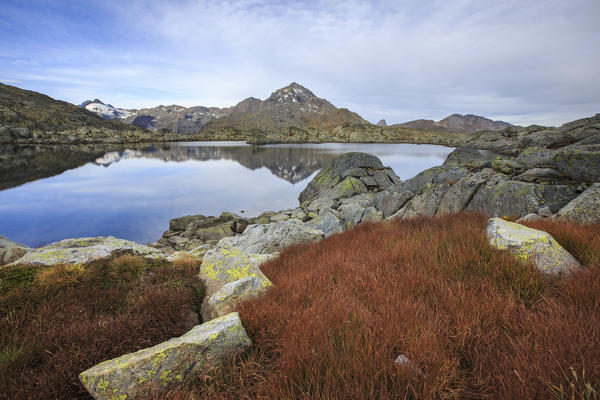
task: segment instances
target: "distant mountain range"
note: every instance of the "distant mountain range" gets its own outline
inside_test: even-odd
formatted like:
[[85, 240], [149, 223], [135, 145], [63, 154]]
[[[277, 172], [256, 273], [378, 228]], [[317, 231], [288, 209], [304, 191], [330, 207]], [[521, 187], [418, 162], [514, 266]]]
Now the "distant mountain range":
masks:
[[376, 125], [365, 120], [357, 114], [345, 108], [339, 108], [297, 83], [293, 83], [274, 92], [265, 100], [250, 97], [229, 108], [208, 107], [185, 107], [175, 105], [136, 110], [122, 109], [96, 99], [82, 103], [80, 107], [34, 92], [7, 85], [0, 84], [0, 143], [20, 144], [127, 143], [137, 142], [201, 140], [241, 140], [254, 144], [277, 143], [362, 142], [395, 143], [428, 143], [454, 146], [468, 133], [484, 129], [498, 130], [513, 129], [509, 124], [471, 115], [463, 116], [456, 114], [438, 122], [422, 120], [388, 126], [383, 119]]
[[[264, 101], [250, 96], [233, 107], [225, 108], [197, 106], [188, 108], [176, 105], [162, 106], [137, 110], [116, 108], [97, 99], [85, 101], [81, 106], [105, 119], [119, 119], [126, 123], [152, 130], [166, 129], [174, 133], [185, 135], [193, 135], [201, 131], [250, 130], [277, 132], [294, 127], [300, 129], [330, 130], [342, 124], [370, 124], [365, 119], [347, 109], [336, 107], [326, 100], [318, 97], [305, 87], [294, 82], [289, 85], [274, 92]], [[501, 121], [494, 121], [480, 116], [453, 114], [438, 122], [431, 120], [416, 120], [393, 126], [425, 130], [444, 131], [458, 133], [470, 133], [483, 130], [503, 130], [514, 125]], [[385, 120], [380, 120], [376, 126], [387, 127]]]
[[167, 129], [172, 132], [184, 135], [196, 134], [208, 124], [207, 130], [228, 128], [226, 129], [277, 131], [292, 126], [302, 129], [312, 128], [317, 129], [330, 129], [343, 123], [368, 123], [357, 114], [343, 108], [337, 108], [326, 100], [317, 97], [309, 90], [295, 82], [274, 92], [264, 101], [253, 97], [247, 98], [233, 107], [225, 108], [197, 106], [188, 108], [176, 105], [162, 106], [137, 110], [116, 108], [97, 99], [85, 101], [80, 106], [99, 115], [105, 119], [119, 119], [126, 123], [152, 130]]

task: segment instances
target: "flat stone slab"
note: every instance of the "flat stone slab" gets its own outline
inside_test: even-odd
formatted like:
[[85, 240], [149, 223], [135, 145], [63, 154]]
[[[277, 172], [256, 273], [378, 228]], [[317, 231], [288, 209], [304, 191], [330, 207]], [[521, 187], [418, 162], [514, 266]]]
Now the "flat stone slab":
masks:
[[77, 264], [90, 262], [99, 259], [108, 257], [115, 253], [125, 253], [154, 258], [166, 257], [160, 250], [133, 242], [109, 236], [110, 237], [98, 237], [67, 239], [34, 249], [21, 258], [12, 263], [40, 265], [69, 264]]
[[526, 227], [517, 223], [510, 222], [497, 218], [492, 218], [488, 220], [487, 229], [487, 233], [491, 245], [502, 250], [508, 250], [518, 258], [524, 261], [532, 261], [541, 272], [549, 275], [556, 276], [568, 275], [569, 273], [582, 267], [582, 265], [549, 234], [543, 231], [538, 230]]
[[79, 379], [94, 398], [100, 400], [147, 398], [161, 395], [170, 385], [187, 381], [211, 367], [218, 366], [227, 360], [233, 358], [250, 347], [252, 343], [247, 334], [237, 313], [232, 313], [197, 326], [183, 336], [169, 340], [158, 345], [103, 362], [81, 373]]

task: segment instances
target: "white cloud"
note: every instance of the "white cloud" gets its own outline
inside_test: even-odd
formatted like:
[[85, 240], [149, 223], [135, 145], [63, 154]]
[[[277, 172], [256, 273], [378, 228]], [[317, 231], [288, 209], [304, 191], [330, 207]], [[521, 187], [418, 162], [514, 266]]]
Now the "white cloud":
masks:
[[600, 111], [600, 80], [596, 77], [600, 66], [600, 54], [597, 50], [600, 28], [595, 19], [600, 12], [600, 3], [596, 0], [554, 1], [511, 0], [501, 2], [488, 0], [428, 1], [286, 1], [264, 0], [220, 1], [135, 1], [109, 6], [124, 37], [115, 49], [103, 47], [101, 41], [92, 41], [93, 46], [62, 51], [47, 49], [40, 58], [48, 60], [59, 54], [60, 66], [47, 61], [42, 74], [39, 68], [26, 68], [23, 74], [30, 80], [52, 80], [63, 85], [50, 93], [74, 102], [93, 96], [122, 107], [141, 107], [168, 104], [230, 106], [248, 96], [264, 98], [273, 90], [295, 80], [339, 106], [347, 107], [373, 121], [385, 118], [391, 123], [418, 118], [440, 119], [453, 112], [470, 113], [503, 118], [514, 123], [533, 123], [558, 124]]

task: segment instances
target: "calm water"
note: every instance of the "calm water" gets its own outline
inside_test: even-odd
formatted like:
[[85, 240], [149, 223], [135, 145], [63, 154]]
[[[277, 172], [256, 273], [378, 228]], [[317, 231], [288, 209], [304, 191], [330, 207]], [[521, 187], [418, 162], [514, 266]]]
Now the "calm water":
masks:
[[402, 144], [325, 144], [250, 146], [240, 142], [204, 142], [168, 144], [110, 149], [68, 147], [59, 149], [19, 148], [4, 149], [1, 160], [4, 165], [0, 195], [0, 234], [28, 246], [37, 246], [70, 237], [101, 236], [110, 235], [143, 243], [156, 241], [168, 227], [169, 219], [194, 214], [217, 215], [226, 210], [248, 216], [255, 216], [266, 210], [279, 210], [298, 206], [298, 196], [320, 168], [338, 155], [350, 151], [360, 151], [376, 155], [404, 180], [432, 166], [441, 164], [452, 149], [443, 146]]

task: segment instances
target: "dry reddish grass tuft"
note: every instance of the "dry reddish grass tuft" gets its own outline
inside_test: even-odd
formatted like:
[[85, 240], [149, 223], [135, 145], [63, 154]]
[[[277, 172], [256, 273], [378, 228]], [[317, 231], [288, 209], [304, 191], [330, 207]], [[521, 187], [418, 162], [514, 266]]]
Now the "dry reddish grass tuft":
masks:
[[190, 263], [171, 264], [166, 262], [152, 261], [128, 255], [108, 260], [102, 260], [83, 266], [60, 265], [46, 268], [27, 266], [19, 266], [0, 269], [0, 399], [58, 399], [91, 398], [77, 380], [79, 373], [101, 361], [156, 344], [185, 332], [190, 310], [200, 305], [204, 290], [196, 276], [198, 268]]
[[[208, 373], [186, 388], [180, 388], [167, 395], [171, 399], [286, 399], [293, 398], [316, 399], [429, 399], [470, 398], [474, 399], [569, 398], [583, 398], [584, 391], [600, 390], [600, 267], [597, 256], [600, 251], [600, 228], [558, 224], [544, 225], [568, 248], [589, 265], [588, 269], [555, 283], [541, 276], [532, 265], [522, 264], [505, 252], [498, 251], [489, 246], [484, 230], [486, 217], [475, 214], [457, 214], [435, 218], [423, 218], [364, 225], [343, 234], [334, 235], [319, 244], [293, 246], [282, 253], [280, 257], [260, 267], [275, 285], [265, 296], [243, 303], [240, 308], [243, 323], [256, 346], [236, 363]], [[398, 354], [407, 355], [422, 373], [395, 365], [393, 361]], [[579, 378], [574, 382], [571, 367]]]

